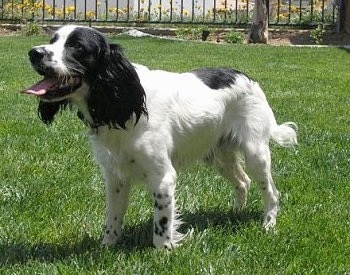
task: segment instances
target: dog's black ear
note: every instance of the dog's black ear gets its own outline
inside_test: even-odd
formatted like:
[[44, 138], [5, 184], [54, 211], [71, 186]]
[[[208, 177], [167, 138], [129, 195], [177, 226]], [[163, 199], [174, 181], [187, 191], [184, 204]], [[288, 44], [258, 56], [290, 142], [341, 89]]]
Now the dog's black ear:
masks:
[[51, 124], [53, 121], [55, 116], [60, 110], [65, 108], [67, 105], [67, 101], [51, 102], [45, 102], [40, 100], [39, 102], [38, 111], [38, 115], [41, 120], [46, 124]]
[[90, 95], [88, 99], [88, 105], [90, 113], [94, 121], [93, 127], [97, 127], [101, 125], [107, 125], [114, 128], [121, 128], [126, 129], [126, 123], [134, 114], [136, 119], [136, 124], [142, 115], [147, 115], [147, 111], [145, 101], [145, 93], [134, 67], [125, 57], [120, 46], [115, 44], [109, 44], [103, 52], [103, 57], [98, 65], [98, 70], [95, 76], [92, 77], [92, 81], [90, 85]]

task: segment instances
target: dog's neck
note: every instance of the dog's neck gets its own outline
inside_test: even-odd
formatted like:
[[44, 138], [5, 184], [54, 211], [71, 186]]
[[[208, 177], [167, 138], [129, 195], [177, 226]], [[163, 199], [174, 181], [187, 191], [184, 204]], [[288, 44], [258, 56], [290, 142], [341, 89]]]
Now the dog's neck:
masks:
[[79, 91], [75, 93], [73, 97], [70, 99], [73, 104], [77, 107], [78, 111], [77, 116], [78, 114], [79, 119], [81, 119], [85, 125], [86, 125], [93, 128], [94, 122], [94, 121], [89, 111], [88, 105], [87, 103], [87, 99], [89, 95], [89, 89], [87, 84], [83, 82], [83, 84]]

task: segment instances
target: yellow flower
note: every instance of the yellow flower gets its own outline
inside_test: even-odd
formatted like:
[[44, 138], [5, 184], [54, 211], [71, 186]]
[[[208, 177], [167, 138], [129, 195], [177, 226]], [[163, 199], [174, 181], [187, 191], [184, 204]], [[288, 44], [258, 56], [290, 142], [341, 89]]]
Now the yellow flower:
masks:
[[85, 13], [87, 19], [95, 19], [95, 12], [93, 11], [88, 11], [90, 10], [86, 11], [86, 15]]
[[228, 9], [224, 7], [220, 7], [222, 8], [217, 9], [217, 12], [221, 13], [225, 13]]
[[46, 12], [51, 15], [53, 15], [53, 9], [50, 5], [49, 7], [45, 8]]
[[109, 13], [117, 13], [118, 11], [118, 9], [116, 8], [110, 8], [108, 9]]
[[280, 13], [278, 17], [279, 20], [284, 20], [288, 18], [288, 15], [285, 13]]
[[298, 13], [299, 12], [299, 8], [295, 6], [291, 6], [291, 13]]
[[75, 7], [73, 6], [69, 6], [65, 8], [67, 9], [65, 10], [67, 14], [72, 13], [75, 11]]
[[57, 8], [55, 10], [55, 16], [59, 18], [62, 18], [63, 16], [63, 9]]

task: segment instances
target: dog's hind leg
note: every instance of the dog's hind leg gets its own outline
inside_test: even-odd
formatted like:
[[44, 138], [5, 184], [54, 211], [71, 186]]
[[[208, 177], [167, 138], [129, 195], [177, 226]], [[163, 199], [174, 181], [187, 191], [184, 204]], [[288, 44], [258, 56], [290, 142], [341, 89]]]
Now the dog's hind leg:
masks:
[[228, 148], [223, 148], [219, 149], [215, 156], [215, 164], [217, 168], [221, 175], [228, 179], [234, 188], [235, 195], [234, 202], [234, 209], [237, 211], [241, 211], [245, 207], [247, 199], [248, 192], [250, 185], [251, 180], [250, 179], [243, 169], [240, 158], [239, 153], [236, 147], [232, 148], [230, 147]]
[[271, 173], [271, 159], [270, 150], [267, 143], [263, 141], [254, 140], [256, 142], [251, 141], [241, 144], [241, 147], [244, 153], [247, 167], [253, 178], [258, 183], [262, 193], [264, 202], [265, 210], [264, 216], [263, 227], [267, 230], [274, 227], [276, 223], [277, 213], [279, 209], [279, 193], [276, 188], [273, 181]]

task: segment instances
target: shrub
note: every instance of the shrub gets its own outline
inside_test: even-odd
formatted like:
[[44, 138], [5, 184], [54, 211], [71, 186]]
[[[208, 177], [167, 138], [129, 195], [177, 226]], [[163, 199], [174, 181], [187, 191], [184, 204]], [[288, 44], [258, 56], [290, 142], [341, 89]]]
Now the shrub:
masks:
[[29, 22], [27, 23], [21, 27], [21, 32], [26, 36], [28, 36], [39, 35], [43, 33], [42, 27], [36, 22]]
[[318, 24], [317, 28], [313, 30], [310, 32], [310, 36], [316, 44], [321, 44], [323, 42], [324, 36], [326, 32], [325, 27], [323, 24]]
[[175, 31], [176, 36], [183, 39], [196, 40], [197, 40], [201, 39], [202, 33], [202, 29], [198, 28], [194, 28], [188, 27], [190, 28], [180, 28]]
[[242, 32], [238, 32], [238, 31], [233, 30], [229, 32], [224, 36], [224, 41], [227, 43], [231, 43], [242, 44], [244, 40], [244, 34]]

